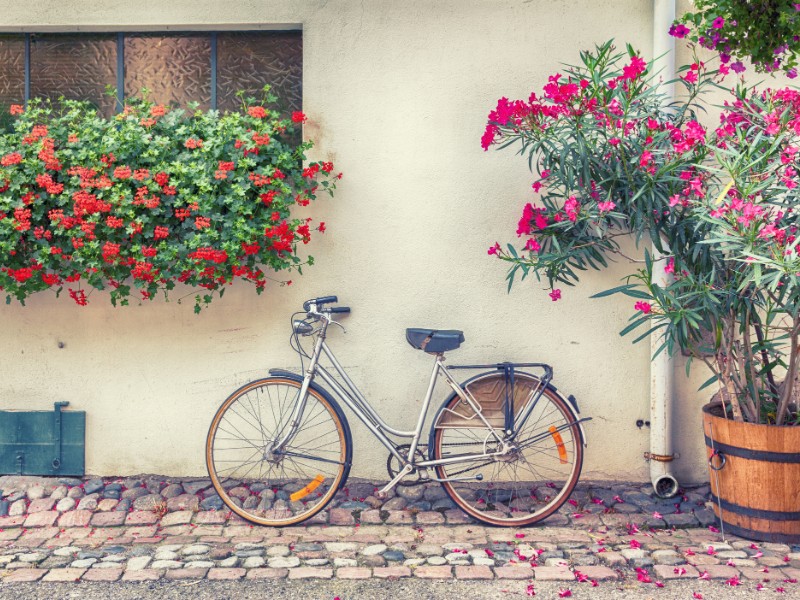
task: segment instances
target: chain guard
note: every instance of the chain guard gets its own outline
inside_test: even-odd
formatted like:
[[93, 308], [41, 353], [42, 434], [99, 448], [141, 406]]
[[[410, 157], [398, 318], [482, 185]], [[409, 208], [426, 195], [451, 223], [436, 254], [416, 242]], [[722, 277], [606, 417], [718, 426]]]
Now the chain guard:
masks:
[[[427, 479], [422, 479], [420, 471], [415, 469], [400, 481], [396, 484], [399, 486], [412, 486], [421, 484], [427, 482]], [[387, 460], [387, 470], [391, 479], [398, 475], [401, 470], [401, 467], [394, 454], [390, 453]], [[427, 445], [419, 444], [416, 450], [416, 456], [418, 460], [426, 460]], [[410, 448], [410, 444], [404, 444], [395, 447], [402, 454], [407, 455]]]

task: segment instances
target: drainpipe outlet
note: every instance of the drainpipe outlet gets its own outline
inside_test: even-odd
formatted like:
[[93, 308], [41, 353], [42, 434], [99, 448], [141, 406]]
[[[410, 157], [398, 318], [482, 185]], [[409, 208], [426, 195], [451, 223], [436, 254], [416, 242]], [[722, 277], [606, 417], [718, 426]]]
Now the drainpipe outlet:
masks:
[[679, 487], [677, 480], [671, 474], [667, 474], [654, 479], [652, 482], [653, 487], [656, 495], [661, 498], [670, 498], [676, 495]]

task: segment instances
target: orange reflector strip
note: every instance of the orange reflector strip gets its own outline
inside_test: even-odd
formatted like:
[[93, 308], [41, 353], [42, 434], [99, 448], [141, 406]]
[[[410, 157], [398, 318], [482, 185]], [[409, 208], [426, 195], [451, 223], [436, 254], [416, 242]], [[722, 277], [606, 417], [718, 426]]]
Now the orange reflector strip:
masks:
[[310, 483], [303, 488], [294, 493], [290, 495], [290, 500], [293, 502], [303, 498], [312, 492], [324, 482], [324, 476], [320, 474], [315, 477]]
[[558, 451], [561, 463], [567, 463], [567, 452], [562, 438], [560, 434], [554, 426], [550, 426], [549, 429], [554, 440]]

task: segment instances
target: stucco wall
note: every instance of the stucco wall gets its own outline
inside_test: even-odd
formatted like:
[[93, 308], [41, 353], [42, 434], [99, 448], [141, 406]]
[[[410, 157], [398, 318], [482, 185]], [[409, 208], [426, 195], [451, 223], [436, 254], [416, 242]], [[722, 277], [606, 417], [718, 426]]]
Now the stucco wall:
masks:
[[[0, 408], [51, 409], [53, 400], [68, 400], [73, 408], [87, 411], [87, 470], [99, 474], [161, 473], [172, 475], [202, 474], [205, 431], [219, 403], [240, 384], [266, 373], [268, 367], [294, 367], [298, 362], [288, 347], [289, 316], [305, 298], [333, 292], [354, 309], [344, 322], [349, 334], [333, 333], [329, 341], [355, 380], [392, 424], [409, 429], [425, 390], [431, 359], [406, 345], [403, 334], [407, 325], [465, 329], [467, 344], [449, 356], [452, 362], [538, 360], [554, 364], [556, 385], [577, 397], [584, 413], [595, 417], [586, 427], [589, 441], [584, 477], [648, 480], [643, 456], [650, 435], [634, 421], [649, 418], [649, 347], [618, 336], [633, 307], [628, 299], [589, 300], [591, 294], [616, 284], [629, 268], [622, 263], [602, 273], [589, 273], [577, 289], [565, 289], [561, 302], [553, 303], [540, 285], [528, 280], [506, 294], [504, 265], [486, 256], [488, 245], [512, 240], [522, 205], [532, 199], [526, 162], [509, 151], [484, 153], [478, 145], [487, 113], [500, 96], [528, 98], [562, 62], [576, 62], [578, 50], [613, 37], [651, 54], [652, 3], [642, 0], [574, 2], [563, 0], [411, 0], [247, 1], [189, 0], [124, 2], [64, 0], [0, 3], [3, 30], [58, 30], [302, 26], [304, 39], [304, 109], [309, 118], [305, 134], [318, 142], [313, 156], [333, 160], [345, 174], [334, 200], [322, 199], [309, 209], [329, 227], [309, 248], [318, 262], [290, 287], [271, 287], [259, 298], [248, 287], [236, 287], [196, 317], [188, 304], [156, 302], [116, 310], [97, 292], [85, 308], [47, 296], [31, 299], [26, 307], [2, 305]], [[676, 473], [681, 481], [704, 479], [697, 382], [685, 382], [678, 360]], [[351, 418], [356, 444], [355, 475], [383, 477], [386, 452]]]

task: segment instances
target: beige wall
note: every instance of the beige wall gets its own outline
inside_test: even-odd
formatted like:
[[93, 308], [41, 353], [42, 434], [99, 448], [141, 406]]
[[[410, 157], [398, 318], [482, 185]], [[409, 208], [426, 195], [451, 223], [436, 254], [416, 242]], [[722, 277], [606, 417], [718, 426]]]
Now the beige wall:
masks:
[[[236, 386], [266, 373], [268, 367], [294, 367], [298, 362], [288, 347], [289, 315], [306, 298], [331, 292], [353, 307], [346, 336], [335, 332], [329, 340], [356, 381], [394, 425], [410, 428], [427, 380], [430, 358], [404, 343], [405, 326], [463, 328], [467, 341], [450, 361], [542, 360], [554, 364], [556, 385], [577, 397], [583, 412], [595, 418], [586, 428], [589, 442], [584, 477], [648, 480], [644, 454], [649, 433], [634, 426], [637, 418], [649, 419], [649, 347], [617, 336], [633, 309], [629, 299], [589, 300], [591, 294], [616, 284], [628, 268], [620, 264], [601, 274], [590, 273], [557, 304], [532, 280], [506, 294], [503, 264], [486, 256], [489, 244], [512, 240], [523, 203], [532, 199], [526, 162], [511, 151], [483, 153], [479, 144], [486, 116], [500, 95], [525, 98], [564, 62], [577, 61], [577, 52], [612, 37], [651, 53], [652, 7], [648, 1], [484, 0], [346, 0], [221, 2], [217, 0], [0, 2], [4, 30], [134, 29], [207, 26], [239, 28], [302, 24], [304, 39], [304, 109], [310, 118], [305, 133], [318, 141], [314, 156], [334, 160], [345, 175], [334, 200], [322, 199], [311, 209], [330, 229], [309, 247], [318, 263], [288, 288], [273, 287], [259, 298], [247, 286], [236, 287], [197, 317], [188, 304], [158, 302], [116, 310], [97, 292], [86, 309], [42, 295], [24, 306], [0, 306], [2, 371], [0, 408], [49, 409], [54, 400], [68, 400], [73, 408], [87, 411], [87, 470], [99, 474], [159, 473], [173, 475], [202, 474], [205, 431], [218, 405]], [[676, 441], [678, 480], [696, 481], [704, 478], [697, 383], [684, 381], [679, 360]], [[386, 452], [351, 418], [356, 444], [355, 475], [383, 477]]]

